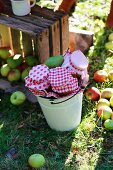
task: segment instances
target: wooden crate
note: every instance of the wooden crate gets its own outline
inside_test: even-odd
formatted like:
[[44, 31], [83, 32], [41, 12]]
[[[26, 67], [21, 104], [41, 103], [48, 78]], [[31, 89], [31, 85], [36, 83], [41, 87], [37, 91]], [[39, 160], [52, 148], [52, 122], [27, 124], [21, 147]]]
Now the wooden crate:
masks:
[[9, 46], [12, 50], [14, 54], [19, 53], [21, 53], [24, 57], [28, 55], [34, 55], [39, 57], [39, 62], [42, 63], [49, 57], [53, 55], [57, 55], [62, 54], [66, 51], [69, 45], [69, 30], [68, 19], [68, 15], [65, 14], [61, 12], [55, 12], [46, 8], [42, 8], [36, 5], [32, 8], [31, 14], [30, 14], [26, 16], [20, 17], [13, 15], [10, 2], [11, 1], [5, 0], [5, 10], [4, 14], [0, 14], [0, 34], [2, 38], [2, 40], [0, 44], [0, 46]]

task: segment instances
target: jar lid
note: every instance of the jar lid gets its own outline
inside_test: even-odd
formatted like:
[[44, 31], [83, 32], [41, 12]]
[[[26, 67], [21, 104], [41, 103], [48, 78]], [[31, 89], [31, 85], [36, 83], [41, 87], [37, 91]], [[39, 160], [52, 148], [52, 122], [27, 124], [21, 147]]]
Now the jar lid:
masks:
[[87, 68], [89, 63], [87, 58], [85, 56], [80, 50], [78, 50], [74, 51], [71, 55], [70, 60], [73, 66], [78, 69], [83, 70]]
[[37, 81], [39, 83], [44, 81], [44, 79], [47, 79], [49, 71], [49, 69], [46, 65], [42, 64], [38, 65], [33, 67], [32, 68], [29, 73], [29, 77], [33, 80]]
[[72, 76], [66, 67], [55, 67], [57, 68], [50, 69], [49, 75], [48, 78], [51, 85], [52, 86], [65, 86], [66, 84], [70, 84], [70, 79], [71, 81]]

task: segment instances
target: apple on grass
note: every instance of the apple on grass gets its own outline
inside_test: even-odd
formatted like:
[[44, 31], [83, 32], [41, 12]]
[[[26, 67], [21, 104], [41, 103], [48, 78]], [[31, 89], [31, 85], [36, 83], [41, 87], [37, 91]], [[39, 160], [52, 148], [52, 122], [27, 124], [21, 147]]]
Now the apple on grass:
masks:
[[8, 74], [11, 69], [10, 68], [8, 65], [9, 64], [5, 64], [1, 66], [1, 71], [0, 69], [1, 74], [3, 77], [7, 77]]
[[101, 93], [101, 98], [103, 98], [110, 99], [113, 95], [113, 88], [106, 88], [102, 90]]
[[113, 33], [110, 33], [108, 37], [109, 42], [110, 41], [113, 41]]
[[108, 130], [113, 130], [113, 120], [109, 119], [107, 119], [104, 123], [105, 128]]
[[26, 99], [26, 97], [24, 93], [20, 91], [16, 91], [13, 93], [12, 94], [10, 97], [10, 100], [13, 105], [21, 105], [23, 102], [24, 104], [24, 102]]
[[28, 160], [29, 165], [33, 168], [39, 168], [43, 167], [45, 163], [45, 159], [43, 155], [39, 154], [34, 154], [30, 156]]
[[108, 73], [108, 77], [110, 81], [113, 81], [113, 70], [112, 70]]
[[100, 98], [99, 101], [98, 101], [96, 106], [97, 110], [102, 106], [110, 106], [110, 104], [109, 100], [102, 98]]
[[104, 120], [110, 119], [110, 118], [112, 114], [113, 113], [111, 108], [108, 106], [102, 106], [97, 110], [97, 114], [99, 118], [100, 117]]
[[100, 82], [100, 83], [108, 81], [108, 73], [104, 70], [99, 70], [94, 73], [94, 77], [93, 77], [96, 82]]
[[85, 93], [86, 98], [93, 101], [98, 101], [100, 97], [101, 93], [100, 93], [99, 89], [96, 88], [96, 87], [92, 87], [88, 89]]

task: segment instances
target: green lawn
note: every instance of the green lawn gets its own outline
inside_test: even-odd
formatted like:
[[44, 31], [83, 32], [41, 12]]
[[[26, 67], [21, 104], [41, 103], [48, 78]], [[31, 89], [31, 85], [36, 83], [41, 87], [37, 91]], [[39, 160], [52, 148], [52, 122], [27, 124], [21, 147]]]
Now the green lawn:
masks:
[[[32, 169], [28, 165], [28, 159], [31, 154], [35, 153], [39, 153], [43, 154], [46, 160], [46, 163], [42, 170], [108, 170], [113, 170], [113, 131], [108, 131], [103, 128], [102, 122], [98, 120], [96, 113], [95, 102], [92, 102], [83, 97], [82, 118], [81, 124], [78, 128], [73, 131], [69, 132], [57, 132], [50, 129], [46, 122], [38, 103], [34, 104], [30, 103], [27, 100], [22, 106], [13, 106], [10, 102], [10, 94], [5, 94], [0, 91], [0, 170], [28, 170]], [[90, 74], [90, 83], [88, 87], [94, 86], [100, 89], [100, 90], [106, 87], [113, 87], [113, 82], [109, 82], [100, 84], [94, 82], [93, 77], [94, 71], [105, 68], [105, 62], [108, 57], [112, 59], [112, 51], [107, 51], [105, 48], [105, 44], [107, 41], [108, 36], [113, 30], [111, 29], [106, 29], [104, 24], [109, 10], [110, 0], [97, 0], [93, 2], [92, 0], [79, 0], [78, 4], [72, 16], [75, 17], [79, 16], [78, 22], [76, 22], [75, 27], [92, 31], [94, 31], [94, 43], [86, 55], [88, 56], [90, 63], [89, 76]], [[17, 152], [15, 159], [11, 159], [6, 156], [6, 154], [11, 148], [15, 148]], [[108, 68], [109, 66], [109, 62], [107, 62]], [[110, 65], [113, 65], [111, 62]]]

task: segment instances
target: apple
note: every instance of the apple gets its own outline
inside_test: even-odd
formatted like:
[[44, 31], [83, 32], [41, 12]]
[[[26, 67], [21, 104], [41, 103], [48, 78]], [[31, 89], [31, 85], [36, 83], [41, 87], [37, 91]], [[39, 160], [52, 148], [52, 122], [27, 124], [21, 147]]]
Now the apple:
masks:
[[110, 99], [113, 95], [113, 88], [105, 88], [105, 89], [101, 91], [101, 98], [103, 98]]
[[0, 58], [5, 59], [7, 59], [10, 55], [11, 57], [10, 51], [8, 47], [1, 47], [0, 50]]
[[110, 119], [110, 118], [112, 114], [113, 113], [111, 108], [108, 106], [102, 106], [97, 110], [97, 114], [99, 118], [100, 117], [104, 120]]
[[108, 50], [113, 50], [113, 41], [112, 41], [105, 43], [105, 48]]
[[96, 101], [99, 100], [101, 94], [99, 90], [99, 89], [96, 88], [96, 87], [92, 87], [88, 89], [85, 93], [86, 98], [92, 100], [92, 101]]
[[102, 106], [110, 106], [110, 102], [106, 99], [103, 98], [99, 99], [99, 100], [96, 106], [97, 110]]
[[27, 63], [23, 62], [22, 64], [17, 67], [18, 70], [23, 71], [27, 68], [29, 67]]
[[113, 120], [109, 119], [107, 119], [104, 123], [105, 128], [108, 130], [113, 130]]
[[11, 70], [10, 70], [7, 76], [7, 79], [12, 82], [14, 81], [18, 81], [20, 79], [21, 75], [20, 71], [17, 69], [13, 69]]
[[24, 79], [27, 75], [28, 77], [29, 72], [31, 69], [31, 67], [26, 68], [24, 71], [23, 71], [21, 75], [21, 78], [24, 82]]
[[39, 63], [37, 58], [33, 56], [26, 56], [25, 59], [26, 63], [30, 66], [32, 67], [33, 66], [38, 64]]
[[42, 168], [40, 167], [44, 166], [45, 162], [45, 159], [43, 155], [39, 154], [34, 154], [30, 156], [28, 160], [29, 165], [33, 168]]
[[113, 107], [113, 95], [110, 99], [110, 106]]
[[13, 93], [12, 94], [10, 97], [10, 100], [13, 105], [21, 105], [23, 102], [24, 104], [24, 102], [26, 99], [26, 97], [24, 93], [20, 91], [17, 91]]
[[112, 70], [108, 73], [108, 77], [110, 81], [113, 81], [113, 70]]
[[113, 41], [113, 33], [110, 33], [108, 37], [109, 42], [110, 41]]
[[21, 55], [19, 54], [14, 55], [16, 56], [10, 57], [7, 59], [7, 63], [9, 66], [9, 67], [13, 69], [17, 67], [22, 63], [23, 59]]
[[97, 82], [102, 82], [100, 83], [108, 81], [108, 73], [104, 70], [99, 70], [95, 72], [94, 75], [94, 80]]
[[8, 74], [10, 70], [10, 66], [9, 68], [8, 64], [5, 64], [1, 66], [1, 71], [0, 69], [1, 74], [3, 77], [7, 77]]
[[111, 118], [113, 121], [113, 114], [112, 112]]

